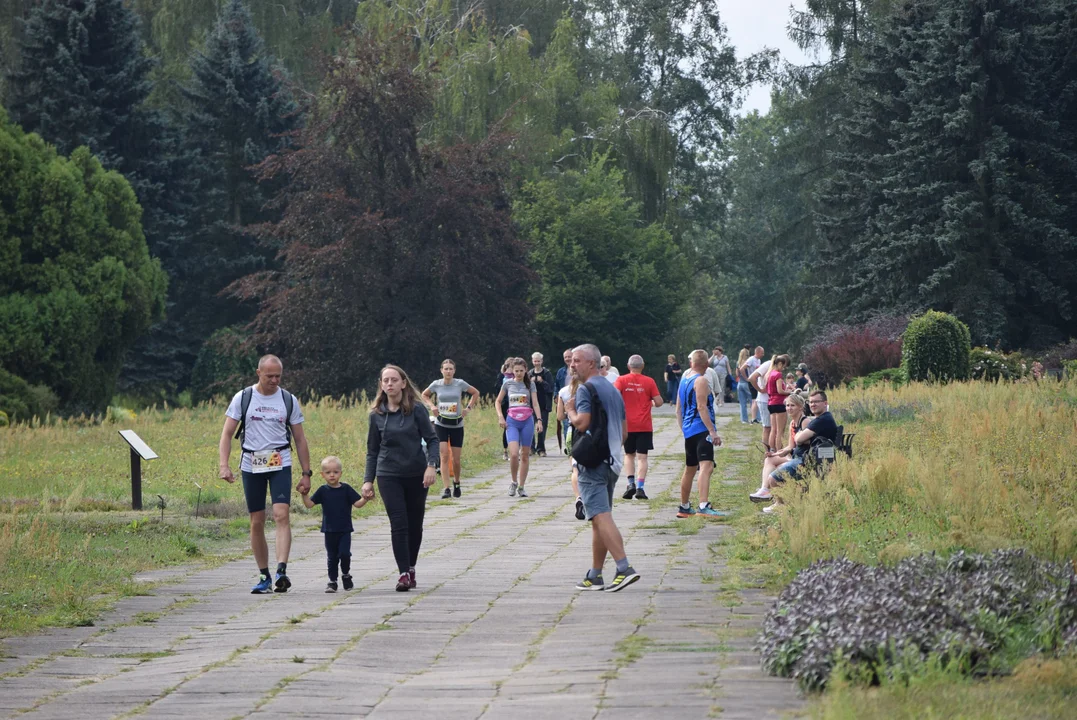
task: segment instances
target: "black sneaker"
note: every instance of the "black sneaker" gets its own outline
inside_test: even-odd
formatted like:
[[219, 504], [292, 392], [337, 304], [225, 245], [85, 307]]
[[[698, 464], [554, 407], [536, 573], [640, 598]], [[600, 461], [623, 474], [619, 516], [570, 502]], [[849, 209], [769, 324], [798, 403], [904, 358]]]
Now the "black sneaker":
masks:
[[629, 483], [622, 497], [627, 500], [633, 499], [637, 491], [635, 483]]
[[633, 570], [630, 566], [623, 572], [618, 572], [610, 585], [603, 589], [607, 592], [616, 592], [621, 590], [640, 579], [640, 575]]
[[581, 498], [577, 498], [575, 505], [575, 515], [576, 519], [580, 520], [584, 520], [585, 516], [584, 505]]
[[274, 587], [274, 592], [281, 593], [286, 593], [291, 586], [290, 580], [286, 574], [282, 572], [277, 572]]
[[327, 583], [325, 593], [336, 593], [338, 589], [337, 583], [333, 581]]
[[354, 586], [353, 579], [350, 574], [343, 574], [341, 578], [342, 584], [344, 590], [352, 590]]
[[452, 493], [450, 489], [449, 488], [445, 488], [441, 497], [441, 499], [448, 499], [452, 497]]
[[635, 499], [642, 500], [648, 500], [649, 498], [645, 492], [644, 488], [638, 487], [635, 494]]
[[452, 490], [453, 497], [457, 498], [461, 497], [461, 487], [459, 482], [454, 482]]

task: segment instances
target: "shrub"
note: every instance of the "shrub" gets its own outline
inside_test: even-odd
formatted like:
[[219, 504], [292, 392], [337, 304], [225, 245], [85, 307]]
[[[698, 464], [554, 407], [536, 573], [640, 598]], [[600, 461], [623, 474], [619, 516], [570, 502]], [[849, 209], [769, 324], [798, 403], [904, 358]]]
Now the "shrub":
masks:
[[895, 388], [904, 385], [907, 381], [903, 368], [895, 367], [873, 372], [865, 376], [856, 378], [850, 381], [850, 385], [855, 388], [867, 389], [881, 384], [885, 384]]
[[824, 375], [830, 383], [837, 384], [884, 369], [895, 368], [900, 364], [902, 343], [901, 338], [904, 322], [902, 318], [882, 318], [860, 325], [833, 325], [824, 330], [813, 344], [804, 350], [804, 361], [809, 366], [813, 379], [817, 381]]
[[1014, 381], [1024, 376], [1027, 370], [1023, 356], [1019, 353], [1007, 354], [999, 350], [993, 350], [983, 347], [972, 348], [970, 355], [970, 374], [973, 379], [982, 380], [993, 382], [1001, 380], [1008, 381]]
[[21, 378], [0, 368], [0, 410], [10, 422], [27, 421], [35, 416], [43, 418], [57, 410], [59, 401], [55, 393], [45, 385], [31, 385]]
[[202, 402], [222, 394], [231, 395], [251, 382], [258, 360], [257, 350], [251, 345], [249, 336], [242, 330], [232, 327], [219, 329], [205, 342], [199, 352], [192, 372], [191, 385], [191, 396], [194, 402]]
[[911, 320], [905, 332], [902, 353], [902, 366], [908, 378], [914, 381], [939, 381], [964, 380], [969, 378], [971, 345], [969, 328], [965, 324], [950, 314], [934, 311], [929, 311]]
[[1072, 339], [1067, 343], [1063, 343], [1049, 348], [1042, 353], [1042, 362], [1045, 368], [1049, 370], [1058, 370], [1064, 368], [1066, 361], [1070, 361], [1077, 360], [1077, 339]]
[[972, 675], [1008, 671], [1020, 660], [1033, 654], [1054, 652], [1077, 645], [1077, 576], [1071, 566], [1045, 562], [1021, 550], [1004, 550], [986, 556], [958, 552], [945, 561], [934, 555], [921, 555], [904, 560], [894, 567], [871, 567], [844, 558], [817, 562], [796, 576], [766, 616], [760, 641], [764, 669], [775, 675], [795, 678], [804, 689], [823, 689], [835, 670], [849, 679], [867, 683], [906, 679], [929, 661]]

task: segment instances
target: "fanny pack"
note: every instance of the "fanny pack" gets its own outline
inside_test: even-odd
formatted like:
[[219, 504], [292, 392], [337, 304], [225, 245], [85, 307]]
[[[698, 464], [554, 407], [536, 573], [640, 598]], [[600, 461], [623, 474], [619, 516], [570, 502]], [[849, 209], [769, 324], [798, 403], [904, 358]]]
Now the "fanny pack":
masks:
[[456, 427], [462, 425], [464, 421], [463, 417], [459, 418], [447, 418], [443, 416], [439, 416], [436, 420], [437, 424], [439, 424], [445, 427]]

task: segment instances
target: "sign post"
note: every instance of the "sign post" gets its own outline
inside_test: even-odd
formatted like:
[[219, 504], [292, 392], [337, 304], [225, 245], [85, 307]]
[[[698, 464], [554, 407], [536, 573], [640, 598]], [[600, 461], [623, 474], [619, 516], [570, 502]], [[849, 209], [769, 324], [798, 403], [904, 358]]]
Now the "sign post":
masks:
[[118, 432], [129, 445], [130, 449], [132, 502], [132, 510], [142, 510], [141, 467], [141, 460], [151, 460], [159, 457], [133, 430], [122, 430]]

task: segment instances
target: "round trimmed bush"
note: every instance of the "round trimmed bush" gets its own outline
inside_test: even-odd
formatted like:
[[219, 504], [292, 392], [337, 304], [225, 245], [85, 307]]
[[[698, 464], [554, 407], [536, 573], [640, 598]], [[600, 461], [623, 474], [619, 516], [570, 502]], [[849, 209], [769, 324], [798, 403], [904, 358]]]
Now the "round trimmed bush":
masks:
[[970, 374], [971, 339], [968, 326], [952, 315], [936, 311], [929, 311], [911, 320], [904, 334], [902, 349], [902, 366], [909, 381], [936, 381], [967, 380]]

